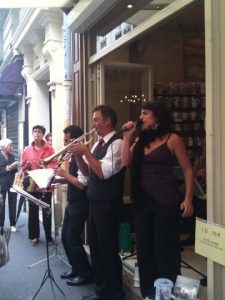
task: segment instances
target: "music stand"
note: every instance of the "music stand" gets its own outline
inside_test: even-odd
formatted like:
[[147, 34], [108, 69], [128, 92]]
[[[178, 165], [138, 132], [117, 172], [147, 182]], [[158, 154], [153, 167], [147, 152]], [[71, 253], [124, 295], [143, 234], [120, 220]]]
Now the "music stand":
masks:
[[[56, 299], [55, 296], [53, 284], [55, 285], [64, 297], [65, 299], [65, 295], [56, 282], [54, 278], [50, 267], [49, 255], [48, 242], [46, 238], [46, 244], [47, 264], [47, 268], [45, 272], [40, 286], [32, 299], [32, 300], [35, 299], [38, 294], [46, 281], [47, 281], [48, 277], [50, 280], [51, 286], [54, 298], [55, 299]], [[22, 195], [27, 199], [32, 202], [39, 207], [42, 207], [42, 209], [46, 209], [47, 211], [46, 217], [50, 216], [50, 205], [38, 199], [21, 189], [20, 187], [16, 186], [13, 185], [14, 190], [18, 193]]]
[[[58, 248], [57, 233], [55, 221], [55, 201], [54, 192], [53, 195], [53, 203], [54, 207], [53, 211], [54, 217], [53, 215], [54, 221], [54, 241], [55, 239], [54, 247], [55, 253], [49, 256], [49, 259], [55, 257], [59, 258], [69, 267], [71, 267], [69, 263], [62, 257], [58, 251]], [[31, 265], [28, 266], [28, 268], [31, 268], [45, 261], [46, 260], [48, 259], [46, 258], [43, 259], [36, 262]]]
[[[63, 257], [58, 251], [59, 246], [58, 244], [57, 235], [58, 237], [57, 231], [58, 233], [56, 226], [56, 222], [55, 222], [56, 220], [55, 215], [56, 217], [55, 202], [55, 197], [53, 192], [53, 203], [54, 207], [53, 211], [54, 227], [54, 236], [55, 242], [54, 247], [55, 253], [50, 256], [50, 258], [54, 257], [58, 257], [59, 258], [69, 267], [71, 267], [70, 265]], [[63, 251], [65, 250], [60, 250]]]
[[[53, 182], [54, 182], [55, 176], [54, 170], [50, 168], [48, 169], [39, 169], [28, 171], [29, 176], [35, 181], [39, 188], [43, 189], [45, 191], [42, 193], [42, 197], [44, 203], [45, 193], [46, 192], [48, 192], [51, 187]], [[56, 228], [55, 226], [54, 235], [54, 239], [55, 241], [54, 246], [55, 252], [54, 254], [49, 256], [49, 258], [55, 257], [56, 256], [61, 258], [63, 262], [69, 266], [70, 266], [63, 257], [62, 258], [58, 252], [58, 246], [56, 238]], [[42, 262], [43, 262], [48, 258], [44, 258], [44, 259], [38, 261], [27, 267], [30, 268], [31, 268], [37, 265]], [[54, 211], [53, 209], [54, 214], [54, 218], [55, 218], [55, 204], [54, 207]], [[54, 192], [53, 195], [53, 200], [55, 203], [54, 198]], [[54, 224], [55, 224], [55, 220], [54, 219]]]

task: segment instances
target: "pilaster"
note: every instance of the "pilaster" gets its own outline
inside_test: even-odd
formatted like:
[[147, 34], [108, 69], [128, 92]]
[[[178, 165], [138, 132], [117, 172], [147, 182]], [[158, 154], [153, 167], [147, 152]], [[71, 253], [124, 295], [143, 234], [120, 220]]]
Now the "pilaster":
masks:
[[[206, 132], [207, 176], [207, 216], [208, 220], [214, 223], [225, 225], [225, 187], [224, 183], [225, 179], [225, 120], [224, 116], [225, 108], [225, 71], [225, 22], [224, 18], [225, 12], [225, 4], [224, 0], [211, 0], [205, 2], [205, 31], [206, 65]], [[207, 299], [218, 299], [225, 300], [225, 267], [208, 259], [208, 291]]]
[[47, 12], [49, 13], [45, 13], [44, 17], [43, 24], [45, 27], [45, 38], [44, 45], [42, 49], [43, 52], [47, 59], [49, 63], [50, 75], [50, 82], [62, 82], [64, 78], [64, 56], [63, 41], [63, 37], [62, 18], [60, 18], [52, 12]]
[[34, 80], [32, 76], [33, 70], [33, 45], [31, 44], [25, 44], [21, 46], [20, 45], [20, 50], [23, 55], [24, 59], [24, 63], [23, 68], [21, 73], [24, 78], [26, 82], [27, 88], [27, 97], [25, 98], [29, 99], [29, 103], [31, 102], [34, 85]]
[[45, 37], [45, 33], [44, 30], [37, 30], [33, 31], [32, 37], [30, 40], [33, 45], [33, 59], [34, 71], [40, 70], [45, 63], [47, 62], [47, 58], [45, 57], [43, 52], [42, 49], [44, 42]]

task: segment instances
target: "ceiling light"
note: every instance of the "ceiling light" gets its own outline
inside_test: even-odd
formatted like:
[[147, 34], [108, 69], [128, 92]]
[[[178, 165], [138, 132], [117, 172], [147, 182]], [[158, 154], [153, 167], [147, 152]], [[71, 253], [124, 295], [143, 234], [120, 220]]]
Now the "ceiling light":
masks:
[[133, 8], [133, 5], [132, 4], [128, 4], [127, 7], [127, 8], [131, 9], [129, 8]]

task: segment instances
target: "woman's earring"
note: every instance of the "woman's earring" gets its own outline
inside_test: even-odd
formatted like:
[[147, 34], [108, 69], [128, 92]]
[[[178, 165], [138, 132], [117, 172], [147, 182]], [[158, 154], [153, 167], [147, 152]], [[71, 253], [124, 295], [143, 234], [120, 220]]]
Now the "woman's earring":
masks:
[[157, 130], [159, 125], [160, 124], [156, 123], [154, 125], [154, 130]]

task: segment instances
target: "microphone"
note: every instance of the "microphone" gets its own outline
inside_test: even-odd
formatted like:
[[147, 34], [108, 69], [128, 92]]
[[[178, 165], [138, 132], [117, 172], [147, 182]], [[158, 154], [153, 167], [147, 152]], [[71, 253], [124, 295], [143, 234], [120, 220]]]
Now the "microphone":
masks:
[[[134, 122], [134, 127], [136, 127], [136, 128], [141, 126], [143, 122], [141, 119], [139, 119]], [[116, 133], [119, 134], [120, 134], [127, 131], [131, 130], [132, 128], [121, 127], [123, 128]]]

